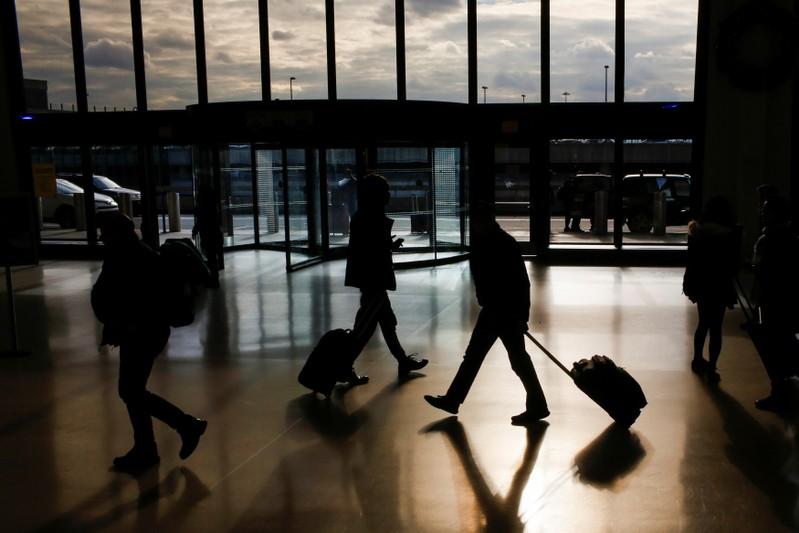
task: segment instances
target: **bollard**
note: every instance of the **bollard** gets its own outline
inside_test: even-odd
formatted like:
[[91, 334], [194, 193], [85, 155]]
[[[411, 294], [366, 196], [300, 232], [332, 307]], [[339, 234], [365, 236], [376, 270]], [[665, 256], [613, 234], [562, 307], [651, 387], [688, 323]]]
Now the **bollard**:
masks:
[[133, 195], [129, 193], [120, 192], [117, 199], [120, 212], [125, 215], [129, 217], [133, 218]]
[[166, 192], [167, 208], [167, 212], [169, 220], [169, 232], [181, 232], [180, 207], [180, 196], [178, 192]]
[[86, 222], [85, 199], [84, 193], [73, 193], [74, 221], [75, 229], [79, 231], [86, 230]]
[[665, 235], [666, 231], [666, 197], [664, 191], [658, 191], [653, 194], [653, 233], [656, 235]]
[[593, 233], [597, 235], [606, 235], [608, 231], [608, 192], [600, 190], [595, 192], [594, 197], [594, 218], [592, 222]]

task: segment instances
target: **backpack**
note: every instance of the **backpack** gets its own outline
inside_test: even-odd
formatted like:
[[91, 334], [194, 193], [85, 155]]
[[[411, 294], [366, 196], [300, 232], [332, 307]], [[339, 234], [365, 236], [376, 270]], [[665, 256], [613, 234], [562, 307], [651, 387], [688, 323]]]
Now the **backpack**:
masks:
[[202, 288], [207, 287], [211, 279], [211, 272], [206, 260], [188, 237], [180, 239], [167, 239], [160, 247], [159, 252], [163, 276], [162, 283], [164, 295], [165, 312], [170, 326], [175, 327], [181, 327], [191, 324], [194, 319], [196, 298]]

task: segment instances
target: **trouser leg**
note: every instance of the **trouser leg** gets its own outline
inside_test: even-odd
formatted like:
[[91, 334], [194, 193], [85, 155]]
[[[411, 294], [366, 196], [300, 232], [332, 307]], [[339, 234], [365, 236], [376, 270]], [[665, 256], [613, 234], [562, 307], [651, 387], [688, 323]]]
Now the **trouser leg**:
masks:
[[500, 333], [500, 338], [506, 348], [512, 369], [521, 380], [526, 392], [526, 410], [536, 413], [547, 410], [547, 403], [541, 386], [530, 357], [525, 348], [524, 341], [523, 332], [515, 330]]
[[705, 340], [708, 332], [708, 322], [706, 305], [700, 301], [697, 304], [697, 308], [698, 320], [696, 329], [694, 335], [693, 343], [694, 347], [694, 353], [693, 358], [696, 360], [703, 358]]
[[134, 347], [122, 345], [120, 351], [119, 395], [126, 405], [134, 434], [134, 441], [136, 445], [149, 445], [154, 443], [154, 437], [152, 425], [152, 416], [158, 419], [175, 429], [179, 429], [188, 417], [183, 411], [163, 398], [147, 390], [146, 385], [155, 359], [154, 355], [137, 352]]
[[397, 334], [397, 326], [398, 322], [386, 293], [385, 302], [381, 307], [378, 314], [378, 322], [381, 328], [381, 332], [392, 355], [395, 359], [399, 360], [405, 357], [406, 353], [399, 340]]
[[714, 303], [710, 310], [709, 333], [709, 347], [708, 345], [710, 366], [711, 370], [715, 369], [721, 352], [722, 344], [722, 328], [725, 311], [725, 305], [722, 303]]
[[463, 403], [478, 373], [487, 353], [498, 337], [493, 322], [485, 311], [481, 311], [476, 323], [461, 364], [446, 394], [450, 398], [459, 403]]

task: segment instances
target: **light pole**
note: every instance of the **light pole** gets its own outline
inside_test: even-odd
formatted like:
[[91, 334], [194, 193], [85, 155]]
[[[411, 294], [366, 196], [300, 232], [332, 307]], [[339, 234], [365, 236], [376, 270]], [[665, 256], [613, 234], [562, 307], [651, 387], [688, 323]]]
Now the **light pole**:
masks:
[[609, 65], [604, 65], [605, 82], [604, 85], [604, 101], [607, 102], [608, 100], [608, 73]]
[[567, 92], [569, 91], [564, 91], [562, 94], [562, 95], [564, 98], [564, 102], [566, 102], [568, 101], [568, 97], [571, 93]]
[[522, 100], [524, 104], [525, 102], [526, 95], [525, 94], [521, 94]]
[[293, 81], [296, 80], [296, 77], [291, 76], [289, 82], [290, 80], [290, 100], [293, 101]]
[[482, 87], [484, 94], [484, 105], [486, 102], [486, 96], [487, 86], [482, 86]]

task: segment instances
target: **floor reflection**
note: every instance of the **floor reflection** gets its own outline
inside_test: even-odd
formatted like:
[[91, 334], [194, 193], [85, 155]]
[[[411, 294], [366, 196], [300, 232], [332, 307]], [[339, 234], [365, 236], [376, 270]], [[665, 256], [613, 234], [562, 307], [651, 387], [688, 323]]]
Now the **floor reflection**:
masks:
[[447, 438], [460, 462], [483, 515], [483, 531], [492, 533], [509, 532], [520, 532], [525, 530], [525, 523], [519, 515], [519, 509], [521, 498], [536, 461], [548, 424], [542, 421], [526, 428], [526, 447], [521, 462], [514, 475], [506, 495], [502, 497], [490, 487], [474, 456], [463, 426], [454, 415], [436, 422], [423, 428], [422, 433], [441, 433]]
[[645, 448], [636, 432], [613, 423], [606, 428], [600, 435], [578, 453], [574, 460], [576, 478], [583, 483], [599, 488], [612, 490], [617, 489], [622, 479], [636, 469], [645, 457], [647, 453]]

